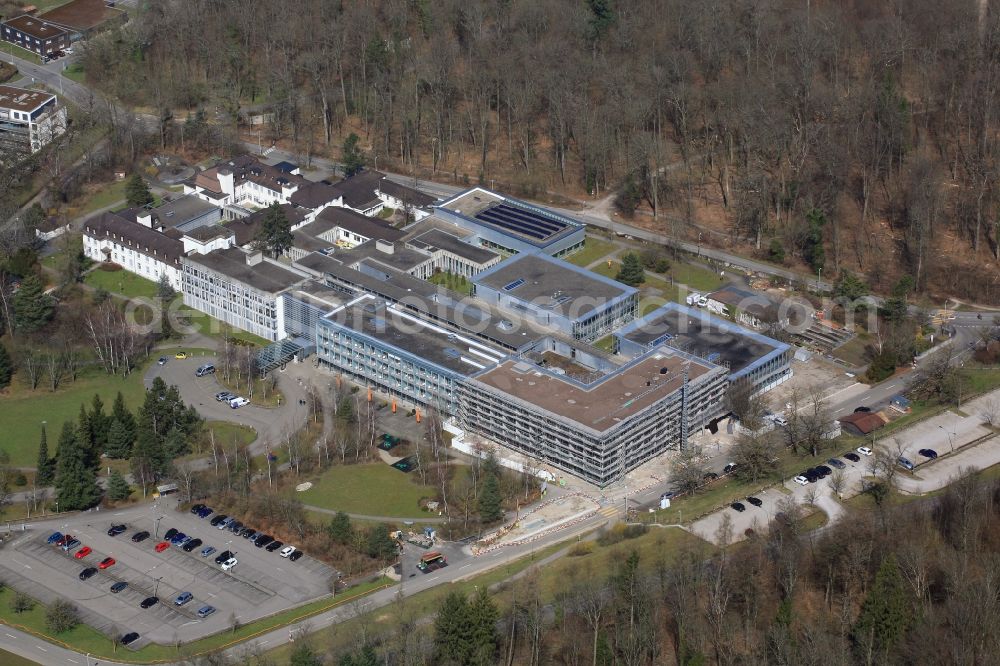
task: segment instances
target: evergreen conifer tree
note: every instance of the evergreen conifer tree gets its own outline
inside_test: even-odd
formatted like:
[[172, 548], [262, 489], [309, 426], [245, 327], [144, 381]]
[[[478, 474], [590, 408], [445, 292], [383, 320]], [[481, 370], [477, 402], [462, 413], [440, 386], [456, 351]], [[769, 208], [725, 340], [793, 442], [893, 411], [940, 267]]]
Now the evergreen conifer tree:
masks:
[[44, 293], [43, 285], [38, 277], [30, 273], [22, 282], [20, 287], [14, 297], [14, 314], [16, 327], [19, 332], [31, 333], [39, 330], [51, 319], [53, 312], [53, 303], [51, 297]]
[[912, 620], [912, 610], [913, 600], [910, 596], [894, 555], [890, 554], [882, 561], [874, 582], [862, 606], [861, 612], [852, 633], [855, 644], [864, 655], [866, 661], [871, 662], [870, 654], [876, 656], [875, 662], [883, 663], [888, 660], [887, 655], [890, 649], [896, 645], [906, 632]]
[[60, 439], [60, 446], [56, 469], [55, 486], [61, 510], [81, 510], [89, 508], [97, 504], [101, 497], [101, 489], [97, 486], [95, 469], [88, 462], [87, 449], [79, 442], [70, 422], [65, 422]]
[[6, 348], [3, 344], [0, 344], [0, 389], [6, 388], [10, 384], [13, 373], [13, 365], [9, 354]]
[[497, 476], [494, 474], [486, 474], [478, 501], [478, 508], [481, 518], [484, 523], [491, 523], [496, 522], [502, 519], [504, 515], [502, 507], [502, 500]]
[[38, 456], [36, 468], [36, 486], [42, 488], [48, 487], [52, 485], [54, 481], [55, 471], [55, 461], [49, 457], [47, 443], [47, 434], [45, 426], [43, 425], [40, 438]]
[[113, 421], [117, 421], [122, 424], [128, 442], [130, 447], [136, 436], [136, 423], [135, 418], [125, 405], [122, 393], [119, 390], [112, 408], [111, 417]]
[[638, 256], [634, 253], [627, 253], [623, 258], [621, 267], [615, 278], [618, 281], [633, 287], [640, 285], [645, 281], [644, 269]]
[[139, 173], [134, 173], [129, 178], [125, 187], [125, 194], [128, 205], [134, 207], [140, 207], [145, 206], [153, 202], [154, 198], [147, 184]]
[[127, 499], [131, 494], [132, 490], [123, 475], [117, 470], [113, 470], [108, 482], [108, 495], [111, 500], [116, 501], [122, 501]]

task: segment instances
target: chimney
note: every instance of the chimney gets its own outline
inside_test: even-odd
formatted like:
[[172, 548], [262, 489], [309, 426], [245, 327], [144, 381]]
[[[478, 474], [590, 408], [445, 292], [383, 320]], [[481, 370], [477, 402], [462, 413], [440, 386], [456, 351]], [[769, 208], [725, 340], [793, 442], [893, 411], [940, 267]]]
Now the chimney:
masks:
[[147, 210], [143, 210], [137, 214], [136, 219], [138, 223], [148, 228], [153, 228], [152, 220], [153, 216], [151, 212]]
[[263, 261], [263, 251], [255, 251], [247, 255], [246, 260], [248, 266], [255, 266], [259, 264]]
[[376, 241], [376, 249], [386, 254], [394, 254], [394, 244], [391, 242], [378, 239]]

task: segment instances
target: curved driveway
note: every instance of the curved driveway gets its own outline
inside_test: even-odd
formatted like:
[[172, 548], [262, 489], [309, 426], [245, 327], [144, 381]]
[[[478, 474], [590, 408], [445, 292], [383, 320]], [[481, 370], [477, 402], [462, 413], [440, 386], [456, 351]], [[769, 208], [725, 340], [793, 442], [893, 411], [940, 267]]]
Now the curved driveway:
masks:
[[186, 359], [175, 359], [171, 350], [161, 350], [168, 360], [164, 366], [152, 364], [144, 376], [145, 387], [151, 386], [155, 377], [159, 376], [169, 385], [176, 385], [184, 402], [193, 405], [205, 419], [231, 422], [255, 428], [258, 436], [251, 446], [251, 453], [258, 454], [263, 452], [266, 444], [278, 447], [286, 436], [300, 428], [307, 418], [307, 407], [298, 403], [306, 397], [306, 388], [302, 382], [284, 373], [278, 374], [278, 387], [286, 400], [280, 407], [270, 408], [249, 405], [233, 410], [228, 404], [217, 401], [214, 395], [223, 390], [213, 374], [199, 378], [195, 376], [196, 369], [203, 364], [216, 362], [214, 356], [193, 356]]

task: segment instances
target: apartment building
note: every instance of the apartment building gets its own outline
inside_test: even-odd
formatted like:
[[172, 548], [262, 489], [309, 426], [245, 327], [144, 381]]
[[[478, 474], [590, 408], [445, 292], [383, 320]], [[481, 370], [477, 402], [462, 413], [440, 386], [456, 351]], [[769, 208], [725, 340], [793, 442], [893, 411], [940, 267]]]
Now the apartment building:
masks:
[[665, 347], [658, 348], [624, 366], [602, 373], [573, 376], [572, 369], [547, 367], [511, 358], [460, 383], [458, 420], [465, 429], [516, 450], [538, 463], [550, 465], [603, 487], [621, 478], [625, 473], [665, 451], [686, 447], [687, 436], [721, 415], [726, 382], [726, 369]]
[[67, 110], [59, 104], [57, 96], [43, 91], [20, 88], [6, 85], [0, 85], [0, 159], [5, 155], [21, 156], [36, 153], [47, 145], [56, 137], [64, 133], [67, 125]]
[[183, 299], [185, 304], [225, 323], [273, 342], [279, 340], [278, 297], [281, 292], [303, 281], [306, 276], [264, 257], [259, 252], [248, 254], [237, 248], [229, 248], [202, 254], [193, 253], [181, 258]]
[[86, 257], [98, 262], [108, 262], [118, 264], [128, 271], [155, 282], [165, 276], [173, 289], [180, 291], [182, 287], [181, 257], [184, 253], [184, 246], [181, 240], [169, 236], [126, 217], [130, 212], [134, 215], [135, 209], [121, 213], [105, 213], [86, 222], [83, 231], [83, 250]]
[[71, 42], [69, 31], [57, 25], [28, 14], [24, 14], [3, 21], [0, 25], [0, 38], [21, 48], [45, 57], [52, 53], [69, 47]]

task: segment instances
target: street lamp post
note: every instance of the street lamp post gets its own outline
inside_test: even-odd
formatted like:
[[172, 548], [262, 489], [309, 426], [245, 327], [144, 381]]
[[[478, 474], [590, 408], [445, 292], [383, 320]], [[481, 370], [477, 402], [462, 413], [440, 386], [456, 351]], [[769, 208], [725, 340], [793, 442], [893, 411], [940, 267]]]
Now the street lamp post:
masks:
[[158, 539], [158, 530], [160, 521], [162, 520], [163, 516], [159, 516], [155, 519], [154, 532], [154, 539]]
[[818, 272], [817, 291], [821, 291], [822, 271], [822, 267], [818, 267]]
[[698, 232], [698, 239], [697, 256], [700, 257], [700, 246], [702, 238], [702, 232]]

